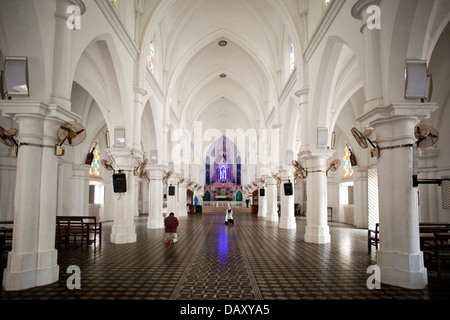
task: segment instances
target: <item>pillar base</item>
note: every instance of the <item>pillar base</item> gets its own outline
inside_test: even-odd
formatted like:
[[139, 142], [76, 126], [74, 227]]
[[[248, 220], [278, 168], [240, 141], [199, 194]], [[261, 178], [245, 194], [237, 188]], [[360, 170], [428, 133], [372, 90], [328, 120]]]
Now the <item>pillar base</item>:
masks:
[[151, 219], [153, 218], [149, 215], [148, 221], [147, 224], [147, 228], [150, 229], [161, 229], [165, 227], [164, 224], [164, 220], [162, 219], [157, 219], [159, 220]]
[[265, 219], [267, 220], [265, 221], [278, 222], [279, 220], [278, 213], [274, 214], [267, 214]]
[[132, 243], [136, 242], [136, 237], [135, 227], [134, 225], [132, 226], [113, 226], [112, 228], [112, 232], [110, 236], [110, 239], [111, 243], [120, 244]]
[[59, 280], [59, 267], [57, 264], [57, 250], [47, 252], [21, 254], [10, 252], [8, 254], [8, 262], [7, 267], [4, 271], [3, 280], [3, 286], [6, 291], [17, 291], [50, 284]]
[[427, 277], [427, 270], [423, 264], [423, 255], [422, 251], [417, 254], [407, 254], [403, 253], [378, 250], [377, 253], [377, 264], [380, 268], [381, 276], [381, 283], [397, 286], [410, 289], [424, 289], [427, 285], [428, 282]]
[[327, 226], [308, 226], [308, 224], [305, 228], [305, 242], [310, 243], [315, 243], [319, 244], [328, 243], [330, 242], [330, 238], [329, 227]]
[[279, 228], [288, 229], [296, 229], [296, 221], [295, 217], [287, 217], [289, 218], [284, 218], [280, 219]]

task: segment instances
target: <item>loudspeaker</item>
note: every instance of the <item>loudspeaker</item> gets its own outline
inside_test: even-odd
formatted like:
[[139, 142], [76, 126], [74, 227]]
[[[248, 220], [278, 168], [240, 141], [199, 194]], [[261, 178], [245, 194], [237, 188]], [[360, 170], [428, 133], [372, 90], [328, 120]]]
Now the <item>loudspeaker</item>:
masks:
[[260, 189], [260, 196], [264, 197], [265, 195], [265, 189]]
[[317, 147], [320, 148], [325, 148], [327, 147], [328, 139], [328, 128], [317, 128]]
[[286, 196], [290, 196], [293, 195], [293, 190], [292, 183], [285, 183], [284, 186], [284, 192]]
[[5, 86], [4, 90], [6, 91], [9, 97], [29, 97], [29, 91], [28, 68], [28, 61], [27, 57], [5, 57], [4, 68]]
[[123, 193], [127, 192], [127, 188], [126, 175], [125, 173], [117, 173], [119, 174], [114, 174], [112, 175], [113, 179], [113, 185], [114, 193]]
[[423, 99], [427, 98], [428, 73], [427, 69], [426, 60], [406, 60], [405, 77], [405, 99]]
[[169, 186], [169, 188], [168, 192], [169, 196], [175, 196], [175, 186]]

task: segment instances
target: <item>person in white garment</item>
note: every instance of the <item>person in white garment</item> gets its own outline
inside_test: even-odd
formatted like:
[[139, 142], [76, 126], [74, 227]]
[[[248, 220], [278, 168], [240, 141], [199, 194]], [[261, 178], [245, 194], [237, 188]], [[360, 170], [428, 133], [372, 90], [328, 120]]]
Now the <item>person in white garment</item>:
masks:
[[233, 213], [233, 212], [230, 205], [228, 205], [228, 207], [226, 211], [225, 222], [226, 225], [232, 225], [234, 224]]

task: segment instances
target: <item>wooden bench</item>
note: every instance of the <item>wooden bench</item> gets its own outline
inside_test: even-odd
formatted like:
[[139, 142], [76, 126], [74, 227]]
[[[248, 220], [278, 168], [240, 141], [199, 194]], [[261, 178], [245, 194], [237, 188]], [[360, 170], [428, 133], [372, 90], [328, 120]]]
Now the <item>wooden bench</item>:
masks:
[[73, 241], [76, 242], [77, 236], [80, 236], [82, 246], [84, 244], [84, 240], [88, 238], [88, 229], [87, 225], [83, 222], [83, 218], [79, 217], [59, 216], [56, 219], [56, 238], [58, 249], [60, 246], [62, 241], [64, 241], [65, 245], [69, 242], [71, 237], [73, 237]]
[[422, 251], [427, 249], [429, 247], [434, 247], [435, 233], [446, 233], [450, 232], [450, 223], [446, 222], [419, 222], [420, 242], [420, 246]]
[[6, 253], [12, 249], [12, 243], [13, 225], [13, 221], [0, 221], [0, 265], [4, 266], [3, 259], [3, 254]]
[[434, 233], [434, 243], [433, 247], [429, 246], [423, 251], [425, 256], [434, 261], [436, 264], [438, 275], [438, 279], [441, 279], [442, 271], [440, 261], [450, 260], [450, 235], [449, 231], [444, 233]]
[[375, 246], [376, 250], [378, 250], [379, 240], [379, 223], [376, 223], [375, 228], [374, 230], [368, 229], [368, 252], [371, 253], [371, 250], [372, 246]]
[[85, 239], [87, 244], [91, 241], [89, 236], [93, 235], [92, 242], [96, 243], [97, 235], [101, 244], [102, 236], [102, 223], [97, 221], [97, 218], [94, 216], [57, 216], [57, 232], [56, 237], [57, 239], [58, 247], [63, 239], [67, 243], [70, 239], [70, 237], [73, 237], [75, 242], [78, 235], [80, 235], [81, 243], [83, 244]]

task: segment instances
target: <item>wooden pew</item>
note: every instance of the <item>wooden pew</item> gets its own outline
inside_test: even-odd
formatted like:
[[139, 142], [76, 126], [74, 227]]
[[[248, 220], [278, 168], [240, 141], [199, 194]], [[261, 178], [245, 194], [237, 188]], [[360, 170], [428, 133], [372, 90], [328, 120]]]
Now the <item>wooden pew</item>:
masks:
[[423, 251], [425, 256], [432, 260], [436, 263], [438, 274], [438, 279], [441, 279], [442, 273], [441, 266], [440, 262], [446, 260], [450, 260], [450, 235], [449, 231], [444, 233], [434, 233], [434, 245], [428, 247]]
[[434, 247], [435, 233], [446, 233], [450, 232], [450, 222], [421, 222], [419, 224], [420, 240], [420, 244], [421, 250], [425, 250], [429, 247]]
[[89, 243], [91, 234], [93, 237], [93, 241], [95, 244], [98, 236], [101, 244], [102, 238], [102, 223], [97, 221], [97, 218], [94, 216], [57, 216], [57, 233], [56, 237], [59, 245], [62, 240], [69, 241], [69, 238], [73, 236], [75, 242], [77, 237], [79, 234], [83, 245], [85, 239], [88, 244]]
[[375, 228], [374, 230], [368, 229], [368, 252], [371, 253], [371, 249], [372, 245], [374, 245], [376, 249], [377, 250], [378, 250], [379, 240], [379, 223], [376, 223]]
[[61, 241], [65, 241], [64, 242], [66, 246], [72, 236], [75, 243], [78, 235], [79, 235], [81, 240], [81, 244], [83, 245], [85, 239], [87, 240], [89, 234], [88, 233], [87, 225], [83, 222], [83, 218], [78, 217], [66, 216], [57, 216], [56, 221], [56, 239], [58, 248], [60, 247]]
[[5, 253], [6, 253], [12, 249], [12, 241], [13, 225], [13, 221], [0, 221], [0, 265], [4, 266], [3, 255]]

